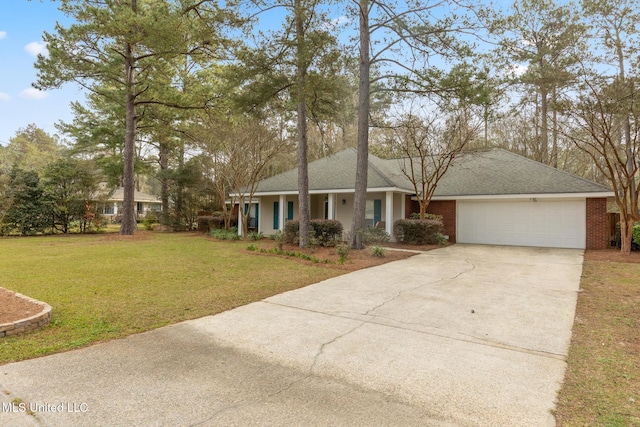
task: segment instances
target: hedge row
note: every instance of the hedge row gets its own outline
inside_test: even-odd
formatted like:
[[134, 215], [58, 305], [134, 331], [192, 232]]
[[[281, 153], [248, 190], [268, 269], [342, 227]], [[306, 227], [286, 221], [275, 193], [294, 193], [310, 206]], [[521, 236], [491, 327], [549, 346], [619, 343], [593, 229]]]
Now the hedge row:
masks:
[[444, 226], [441, 218], [421, 219], [402, 219], [395, 221], [394, 226], [396, 241], [401, 243], [421, 245], [430, 244], [441, 244], [443, 238]]
[[[337, 240], [341, 239], [343, 231], [343, 226], [338, 220], [315, 219], [310, 221], [311, 237], [316, 239], [318, 243], [323, 246], [333, 246]], [[299, 244], [299, 220], [290, 220], [285, 224], [284, 233], [284, 242], [291, 244]]]

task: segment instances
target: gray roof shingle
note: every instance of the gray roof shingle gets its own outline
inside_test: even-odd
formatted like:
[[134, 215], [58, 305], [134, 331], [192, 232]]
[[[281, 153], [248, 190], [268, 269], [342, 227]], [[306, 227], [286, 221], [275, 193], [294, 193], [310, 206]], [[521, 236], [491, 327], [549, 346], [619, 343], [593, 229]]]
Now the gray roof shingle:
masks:
[[[440, 182], [433, 197], [442, 197], [483, 195], [552, 194], [577, 193], [594, 193], [611, 192], [609, 188], [518, 155], [501, 149], [487, 149], [467, 152], [456, 159]], [[309, 191], [353, 190], [355, 185], [356, 165], [356, 150], [348, 149], [334, 155], [309, 163]], [[413, 192], [413, 186], [402, 172], [400, 165], [403, 159], [383, 160], [369, 153], [368, 189], [396, 188], [401, 191]], [[257, 194], [264, 193], [297, 192], [297, 168], [259, 182]]]

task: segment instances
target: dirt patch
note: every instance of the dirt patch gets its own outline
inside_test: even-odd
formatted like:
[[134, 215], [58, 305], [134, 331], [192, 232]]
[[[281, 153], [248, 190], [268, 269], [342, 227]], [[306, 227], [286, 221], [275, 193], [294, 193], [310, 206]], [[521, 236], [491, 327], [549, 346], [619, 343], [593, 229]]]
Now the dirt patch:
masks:
[[619, 249], [611, 248], [612, 249], [594, 250], [589, 250], [585, 251], [585, 260], [590, 261], [604, 261], [626, 263], [640, 263], [640, 251], [632, 251], [630, 255], [623, 255]]
[[24, 319], [42, 312], [43, 306], [24, 299], [17, 296], [12, 292], [0, 288], [0, 324], [9, 323], [19, 320]]

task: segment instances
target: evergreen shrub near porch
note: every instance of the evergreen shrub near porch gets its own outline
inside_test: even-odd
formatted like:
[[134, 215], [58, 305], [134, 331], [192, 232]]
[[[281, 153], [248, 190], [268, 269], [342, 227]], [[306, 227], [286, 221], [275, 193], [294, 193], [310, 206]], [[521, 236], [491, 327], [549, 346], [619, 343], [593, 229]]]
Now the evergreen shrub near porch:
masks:
[[440, 244], [444, 243], [444, 235], [443, 237], [444, 227], [442, 217], [434, 215], [430, 215], [427, 219], [422, 220], [418, 219], [402, 219], [395, 221], [394, 226], [396, 241], [401, 243], [421, 245], [430, 244]]
[[[334, 246], [336, 241], [342, 238], [343, 226], [338, 220], [318, 219], [310, 220], [311, 237], [317, 240], [318, 244], [322, 246]], [[299, 244], [299, 220], [290, 220], [285, 224], [284, 233], [284, 242], [291, 244]]]

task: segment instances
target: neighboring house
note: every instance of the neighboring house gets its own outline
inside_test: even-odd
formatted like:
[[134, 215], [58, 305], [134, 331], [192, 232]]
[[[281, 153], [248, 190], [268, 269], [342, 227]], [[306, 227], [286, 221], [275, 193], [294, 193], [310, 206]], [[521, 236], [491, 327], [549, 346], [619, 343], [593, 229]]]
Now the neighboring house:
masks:
[[[162, 202], [158, 197], [138, 191], [134, 191], [135, 212], [137, 218], [142, 218], [149, 212], [158, 212], [162, 210]], [[118, 188], [108, 197], [106, 199], [99, 210], [100, 214], [109, 219], [113, 220], [122, 215], [124, 196], [124, 188]]]
[[[597, 249], [608, 247], [610, 238], [607, 220], [607, 198], [614, 195], [610, 188], [500, 149], [489, 149], [464, 153], [456, 159], [440, 182], [427, 211], [443, 216], [445, 230], [451, 242], [506, 245]], [[323, 218], [339, 220], [347, 230], [351, 227], [356, 169], [356, 153], [353, 148], [308, 164], [311, 219]], [[412, 184], [400, 170], [400, 160], [384, 160], [369, 154], [368, 183], [366, 219], [368, 226], [383, 227], [393, 237], [393, 222], [419, 210]], [[286, 220], [297, 219], [298, 212], [297, 169], [260, 181], [250, 207], [252, 220], [256, 222], [257, 229], [267, 235], [283, 229]], [[245, 209], [249, 209], [249, 204], [245, 199]]]

